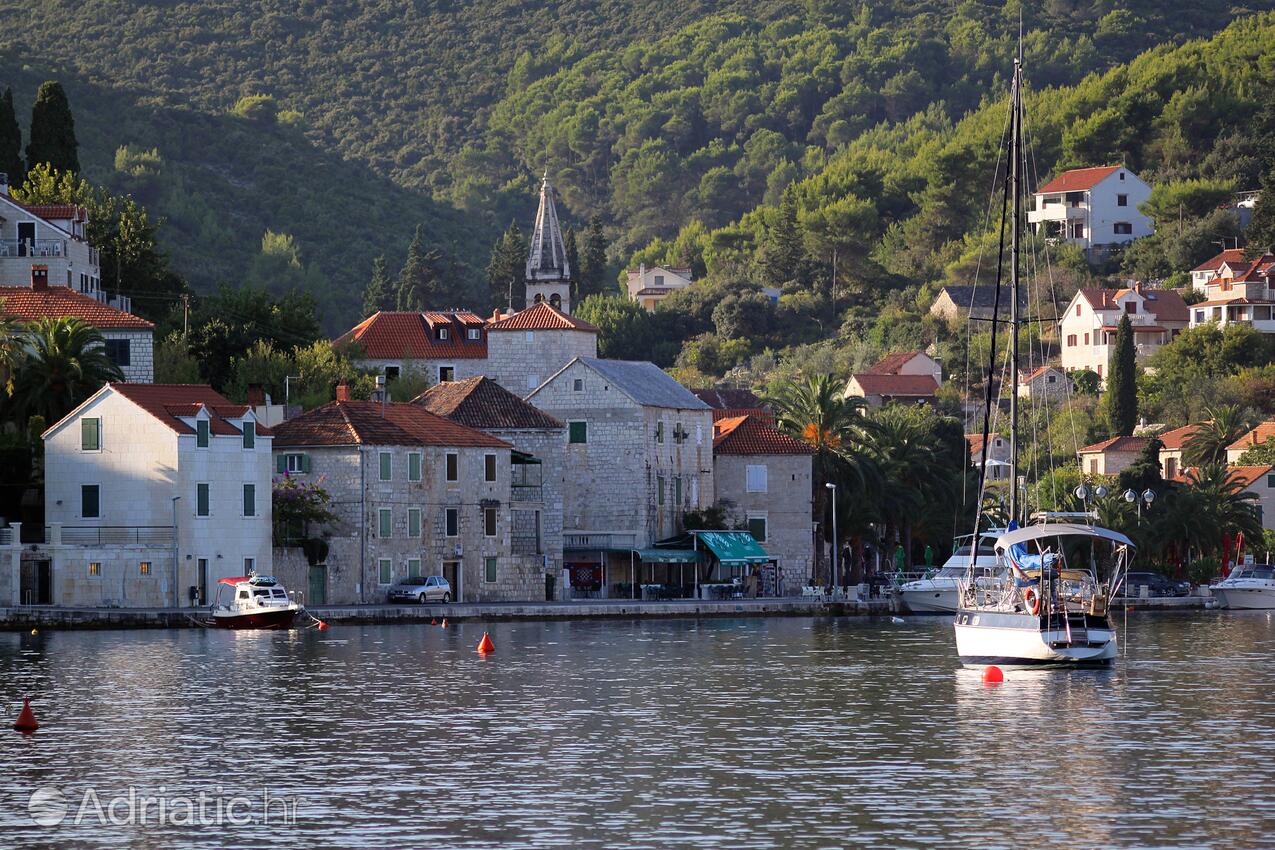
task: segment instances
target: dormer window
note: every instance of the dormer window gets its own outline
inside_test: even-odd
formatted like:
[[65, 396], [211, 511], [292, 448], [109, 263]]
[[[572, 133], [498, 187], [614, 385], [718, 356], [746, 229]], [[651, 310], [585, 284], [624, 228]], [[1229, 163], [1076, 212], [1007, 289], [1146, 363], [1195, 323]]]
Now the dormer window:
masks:
[[481, 330], [477, 328], [472, 328], [468, 330], [468, 339], [471, 341], [481, 341]]
[[1130, 315], [1137, 314], [1137, 303], [1134, 301], [1130, 301], [1125, 303], [1125, 312]]
[[196, 435], [198, 448], [206, 448], [209, 446], [210, 424], [209, 420], [201, 418], [196, 420]]
[[450, 337], [450, 328], [438, 328], [438, 340], [448, 340]]

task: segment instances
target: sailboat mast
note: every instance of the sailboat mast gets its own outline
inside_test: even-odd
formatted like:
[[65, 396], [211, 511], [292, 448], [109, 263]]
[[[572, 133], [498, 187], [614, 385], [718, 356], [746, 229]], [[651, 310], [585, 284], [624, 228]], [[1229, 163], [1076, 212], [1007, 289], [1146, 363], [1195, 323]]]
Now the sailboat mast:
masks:
[[1011, 246], [1011, 294], [1010, 315], [1011, 319], [1010, 358], [1011, 387], [1010, 404], [1010, 519], [1019, 520], [1018, 445], [1019, 332], [1020, 328], [1019, 303], [1019, 267], [1021, 203], [1021, 163], [1022, 93], [1021, 56], [1015, 59], [1014, 70], [1011, 127], [1011, 183], [1012, 205]]

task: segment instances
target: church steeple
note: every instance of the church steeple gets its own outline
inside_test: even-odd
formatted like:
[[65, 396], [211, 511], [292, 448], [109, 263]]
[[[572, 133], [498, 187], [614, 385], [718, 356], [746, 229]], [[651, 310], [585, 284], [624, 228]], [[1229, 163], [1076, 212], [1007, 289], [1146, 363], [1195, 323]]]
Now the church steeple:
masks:
[[554, 190], [550, 183], [547, 168], [543, 177], [538, 210], [531, 236], [525, 276], [527, 307], [539, 301], [547, 301], [565, 311], [569, 311], [569, 299], [571, 272], [554, 200]]

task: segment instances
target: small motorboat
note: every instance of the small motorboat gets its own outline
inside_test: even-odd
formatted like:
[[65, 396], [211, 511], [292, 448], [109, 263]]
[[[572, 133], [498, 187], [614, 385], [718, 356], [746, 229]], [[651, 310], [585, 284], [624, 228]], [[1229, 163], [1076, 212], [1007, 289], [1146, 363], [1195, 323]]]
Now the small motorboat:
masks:
[[[913, 613], [954, 613], [959, 606], [958, 582], [969, 572], [973, 535], [964, 535], [956, 538], [955, 550], [947, 562], [936, 572], [923, 578], [906, 582], [897, 587], [897, 592], [904, 605]], [[993, 547], [994, 541], [1004, 529], [991, 529], [981, 534], [973, 572], [976, 580], [995, 577], [1004, 572]]]
[[1219, 607], [1230, 609], [1275, 609], [1275, 567], [1264, 564], [1238, 565], [1228, 577], [1209, 588]]
[[292, 599], [286, 589], [272, 576], [250, 576], [221, 578], [218, 582], [217, 598], [212, 610], [212, 622], [217, 627], [233, 629], [290, 629], [296, 617], [302, 609], [301, 604]]

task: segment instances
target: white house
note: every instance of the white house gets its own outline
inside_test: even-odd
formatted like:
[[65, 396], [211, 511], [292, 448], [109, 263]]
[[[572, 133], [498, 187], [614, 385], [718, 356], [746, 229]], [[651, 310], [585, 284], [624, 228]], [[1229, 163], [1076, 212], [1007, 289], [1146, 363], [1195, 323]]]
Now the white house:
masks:
[[1206, 288], [1208, 283], [1221, 276], [1233, 276], [1234, 270], [1246, 262], [1245, 257], [1246, 249], [1240, 248], [1233, 248], [1224, 250], [1191, 270], [1192, 289], [1201, 294], [1206, 294]]
[[29, 286], [0, 286], [0, 313], [9, 315], [25, 324], [48, 318], [78, 318], [97, 329], [103, 335], [106, 354], [121, 370], [128, 382], [147, 383], [153, 382], [153, 323], [68, 287], [48, 285], [48, 268], [41, 264], [31, 265], [31, 281]]
[[659, 266], [648, 267], [643, 264], [636, 269], [626, 270], [626, 289], [629, 299], [635, 301], [649, 311], [653, 311], [658, 303], [668, 297], [672, 292], [689, 286], [693, 281], [692, 269], [688, 268]]
[[1073, 169], [1062, 173], [1037, 190], [1034, 196], [1034, 209], [1027, 212], [1027, 219], [1034, 232], [1079, 245], [1086, 250], [1123, 244], [1153, 233], [1151, 218], [1139, 211], [1139, 206], [1149, 198], [1152, 188], [1124, 166], [1108, 166], [1094, 168]]
[[1190, 326], [1194, 327], [1214, 321], [1221, 326], [1234, 323], [1247, 324], [1264, 333], [1275, 334], [1275, 291], [1272, 287], [1272, 277], [1275, 273], [1275, 255], [1267, 253], [1252, 260], [1227, 258], [1219, 264], [1215, 274], [1204, 283], [1205, 300], [1190, 306]]
[[1080, 289], [1068, 304], [1059, 321], [1061, 342], [1061, 366], [1067, 372], [1087, 368], [1105, 379], [1120, 319], [1128, 315], [1134, 334], [1136, 356], [1141, 362], [1179, 334], [1187, 326], [1189, 318], [1187, 305], [1176, 291], [1150, 288], [1135, 284], [1130, 288], [1116, 290], [1106, 289]]
[[258, 424], [250, 407], [232, 403], [206, 385], [108, 384], [45, 432], [45, 520], [49, 527], [50, 563], [34, 569], [48, 574], [51, 604], [190, 605], [193, 599], [208, 601], [218, 578], [271, 572], [271, 433]]
[[[1001, 434], [992, 432], [986, 444], [987, 450], [987, 465], [986, 484], [995, 485], [1007, 482], [1009, 477], [1010, 443], [1009, 438]], [[985, 442], [981, 433], [965, 434], [969, 449], [971, 466], [976, 469], [983, 463], [983, 453]]]
[[865, 372], [853, 374], [848, 382], [844, 396], [863, 396], [870, 406], [877, 407], [891, 402], [916, 403], [933, 401], [937, 390], [942, 383], [942, 372], [941, 365], [921, 349], [889, 354]]
[[1148, 444], [1150, 438], [1141, 436], [1117, 436], [1079, 449], [1077, 454], [1082, 473], [1089, 475], [1116, 475], [1135, 462]]

